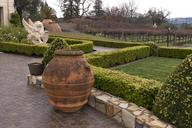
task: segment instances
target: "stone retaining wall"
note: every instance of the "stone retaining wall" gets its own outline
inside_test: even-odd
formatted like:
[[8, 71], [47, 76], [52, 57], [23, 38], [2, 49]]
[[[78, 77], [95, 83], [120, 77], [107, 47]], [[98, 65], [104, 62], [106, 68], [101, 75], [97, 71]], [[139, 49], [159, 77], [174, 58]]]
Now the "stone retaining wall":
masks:
[[[153, 113], [142, 107], [140, 107], [133, 103], [129, 103], [118, 97], [113, 96], [105, 92], [103, 92], [94, 88], [91, 92], [91, 95], [89, 96], [88, 105], [107, 115], [108, 117], [112, 118], [118, 122], [123, 125], [127, 128], [173, 128], [173, 126], [163, 122], [155, 116], [154, 117]], [[29, 74], [28, 79], [28, 85], [32, 85], [37, 86], [43, 88], [42, 79], [42, 77], [40, 76], [30, 76]]]

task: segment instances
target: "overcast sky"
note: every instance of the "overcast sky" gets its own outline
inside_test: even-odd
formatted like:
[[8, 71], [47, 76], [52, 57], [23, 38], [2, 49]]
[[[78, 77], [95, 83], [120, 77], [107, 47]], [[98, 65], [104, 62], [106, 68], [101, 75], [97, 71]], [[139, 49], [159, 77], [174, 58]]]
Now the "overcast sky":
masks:
[[[179, 17], [192, 17], [192, 0], [134, 0], [136, 4], [138, 7], [138, 12], [143, 13], [147, 11], [148, 9], [153, 7], [166, 9], [170, 11], [171, 13], [170, 18]], [[104, 6], [104, 7], [109, 6], [114, 6], [121, 5], [122, 3], [127, 1], [128, 2], [130, 0], [103, 0]], [[59, 17], [63, 15], [62, 14], [59, 7], [58, 6], [58, 0], [45, 0], [48, 2], [49, 6], [53, 7], [57, 12], [57, 14]]]

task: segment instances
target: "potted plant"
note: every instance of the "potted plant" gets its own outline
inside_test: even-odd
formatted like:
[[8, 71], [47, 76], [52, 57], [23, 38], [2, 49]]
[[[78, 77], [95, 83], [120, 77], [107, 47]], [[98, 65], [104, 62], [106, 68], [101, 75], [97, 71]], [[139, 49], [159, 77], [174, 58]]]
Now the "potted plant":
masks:
[[29, 63], [28, 65], [30, 73], [30, 74], [35, 76], [42, 75], [44, 69], [44, 65], [41, 63], [36, 62], [32, 63]]

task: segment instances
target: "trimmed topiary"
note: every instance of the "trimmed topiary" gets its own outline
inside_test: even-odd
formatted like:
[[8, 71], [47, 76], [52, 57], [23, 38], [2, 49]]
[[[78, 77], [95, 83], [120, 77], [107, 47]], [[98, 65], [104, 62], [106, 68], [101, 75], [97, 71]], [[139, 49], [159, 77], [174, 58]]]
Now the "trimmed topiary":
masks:
[[156, 114], [157, 115], [161, 118], [168, 122], [173, 124], [174, 125], [179, 128], [192, 128], [192, 55], [189, 55], [183, 62], [183, 63], [179, 65], [173, 73], [168, 79], [159, 91], [158, 95], [156, 97], [155, 103], [153, 109]]
[[129, 62], [130, 62], [150, 56], [150, 47], [146, 46], [136, 46], [134, 47], [129, 47], [113, 51], [109, 52], [99, 52], [95, 54], [89, 54], [85, 55], [86, 58], [89, 63], [95, 66], [107, 68], [117, 65], [122, 64]]
[[118, 97], [120, 97], [129, 102], [132, 102], [138, 105], [146, 108], [150, 110], [151, 110], [155, 99], [155, 97], [158, 91], [162, 85], [160, 82], [154, 80], [150, 80], [127, 74], [119, 71], [109, 70], [111, 69], [106, 69], [98, 67], [92, 66], [93, 71], [95, 80], [94, 87], [98, 89], [106, 92]]
[[43, 58], [42, 62], [44, 65], [45, 67], [54, 56], [54, 54], [55, 50], [62, 49], [69, 49], [67, 50], [71, 49], [69, 45], [65, 42], [65, 40], [60, 38], [56, 38], [55, 41], [54, 39], [50, 46], [45, 53]]

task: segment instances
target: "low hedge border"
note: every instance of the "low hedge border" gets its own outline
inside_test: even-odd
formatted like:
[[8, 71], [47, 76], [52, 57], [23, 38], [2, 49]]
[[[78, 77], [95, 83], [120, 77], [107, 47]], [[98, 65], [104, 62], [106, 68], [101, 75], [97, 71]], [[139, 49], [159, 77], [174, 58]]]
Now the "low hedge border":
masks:
[[161, 86], [161, 83], [154, 80], [150, 80], [142, 78], [135, 76], [129, 75], [125, 73], [97, 67], [93, 66], [93, 70], [95, 78], [95, 82], [94, 87], [98, 89], [102, 90], [116, 96], [120, 97], [129, 102], [131, 102], [135, 103], [140, 106], [147, 108], [147, 109], [151, 110], [157, 93]]
[[36, 45], [24, 44], [18, 43], [6, 42], [4, 43], [0, 42], [0, 51], [2, 52], [15, 53], [22, 54], [30, 56], [34, 55], [41, 56], [43, 55], [46, 50], [47, 50], [48, 46], [44, 45]]
[[94, 54], [89, 54], [85, 55], [86, 58], [89, 63], [95, 66], [106, 68], [121, 64], [128, 63], [126, 62], [131, 62], [135, 60], [145, 58], [149, 56], [150, 54], [150, 47], [146, 46], [138, 46], [134, 47], [130, 47], [117, 50], [109, 52], [101, 52]]
[[159, 47], [158, 50], [158, 54], [160, 57], [164, 57], [177, 58], [182, 59], [186, 57], [188, 56], [186, 55], [192, 54], [192, 49], [190, 48], [183, 48], [169, 47]]
[[[43, 56], [43, 55], [47, 49], [48, 47], [48, 45], [35, 45], [25, 44], [9, 42], [0, 42], [0, 51], [3, 52], [16, 53], [20, 54], [24, 54], [30, 56], [34, 55], [39, 56]], [[93, 50], [93, 43], [90, 41], [85, 41], [82, 43], [72, 44], [71, 47], [73, 49], [79, 49], [85, 52], [86, 53], [92, 52]]]
[[97, 46], [101, 46], [115, 48], [124, 48], [128, 47], [143, 46], [149, 46], [150, 48], [150, 55], [152, 56], [156, 56], [158, 55], [158, 51], [156, 50], [158, 50], [158, 46], [156, 45], [152, 42], [146, 42], [140, 43], [136, 42], [132, 43], [134, 42], [125, 42], [127, 43], [123, 42], [119, 42], [107, 41], [100, 41], [96, 40], [98, 41], [93, 41], [93, 44]]
[[[50, 36], [47, 42], [49, 44], [50, 43], [57, 38], [61, 38], [65, 40], [69, 45], [76, 44], [81, 44], [88, 41], [83, 40], [78, 40], [66, 38], [58, 37], [51, 36], [51, 38]], [[90, 42], [90, 41], [89, 40], [89, 42]]]

